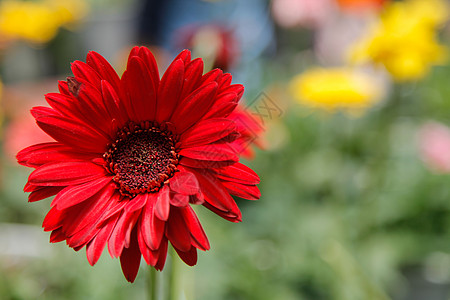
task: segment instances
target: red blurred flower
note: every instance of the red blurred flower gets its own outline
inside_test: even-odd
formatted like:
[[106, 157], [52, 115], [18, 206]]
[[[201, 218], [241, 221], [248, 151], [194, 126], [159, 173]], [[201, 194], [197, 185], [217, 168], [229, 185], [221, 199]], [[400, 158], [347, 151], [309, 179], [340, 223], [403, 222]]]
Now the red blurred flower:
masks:
[[205, 62], [209, 63], [211, 68], [219, 68], [223, 70], [228, 70], [237, 62], [239, 55], [239, 43], [235, 36], [233, 31], [216, 24], [207, 24], [209, 25], [197, 26], [193, 25], [182, 28], [176, 35], [178, 45], [182, 48], [187, 48], [192, 49], [194, 54], [196, 53], [205, 59]]
[[169, 241], [182, 260], [189, 265], [197, 264], [197, 249], [208, 250], [211, 246], [190, 204], [201, 204], [222, 217], [233, 222], [241, 222], [241, 213], [230, 194], [255, 201], [260, 195], [258, 188], [259, 178], [252, 170], [238, 162], [239, 158], [230, 144], [239, 134], [235, 122], [229, 117], [243, 93], [243, 85], [231, 84], [231, 75], [216, 69], [204, 75], [202, 59], [191, 60], [190, 52], [185, 50], [177, 56], [160, 80], [155, 60], [151, 52], [145, 47], [134, 47], [130, 53], [126, 70], [120, 79], [106, 59], [94, 52], [89, 52], [86, 64], [78, 60], [72, 64], [73, 77], [59, 83], [60, 93], [48, 93], [45, 98], [52, 108], [34, 107], [32, 113], [41, 129], [54, 138], [55, 142], [34, 145], [23, 150], [17, 156], [20, 164], [34, 168], [25, 187], [31, 202], [56, 195], [43, 224], [45, 231], [51, 231], [51, 242], [65, 241], [72, 248], [79, 250], [85, 246], [89, 263], [94, 266], [107, 244], [111, 257], [119, 257], [125, 278], [132, 282], [137, 274], [142, 255], [147, 263], [160, 270], [164, 267]]
[[17, 152], [27, 146], [31, 143], [38, 143], [50, 141], [52, 140], [48, 135], [37, 127], [36, 126], [34, 119], [29, 113], [26, 114], [22, 115], [15, 118], [6, 126], [3, 147], [3, 149], [8, 159], [10, 159], [14, 163]]
[[240, 134], [238, 137], [231, 145], [235, 150], [238, 153], [243, 157], [249, 159], [254, 158], [254, 151], [252, 146], [254, 145], [260, 148], [264, 148], [264, 142], [262, 136], [264, 129], [263, 125], [260, 119], [247, 110], [243, 109], [239, 104], [234, 111], [230, 114], [229, 118], [235, 121], [238, 130]]
[[380, 10], [386, 2], [390, 1], [388, 0], [337, 0], [338, 3], [340, 7], [344, 10], [356, 12], [362, 12], [374, 10]]

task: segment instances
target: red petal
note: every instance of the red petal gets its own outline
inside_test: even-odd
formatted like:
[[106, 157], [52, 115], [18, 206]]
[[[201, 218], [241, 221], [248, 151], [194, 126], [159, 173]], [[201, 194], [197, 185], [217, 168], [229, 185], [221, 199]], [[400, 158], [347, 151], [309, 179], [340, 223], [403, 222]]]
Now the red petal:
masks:
[[147, 196], [144, 194], [139, 194], [128, 202], [124, 209], [125, 213], [131, 213], [136, 211], [144, 207], [147, 201]]
[[86, 249], [86, 253], [88, 261], [89, 262], [91, 266], [95, 265], [98, 260], [100, 257], [106, 245], [106, 243], [115, 225], [115, 222], [109, 222], [106, 226], [102, 227], [95, 237], [87, 244]]
[[137, 55], [143, 60], [149, 72], [156, 91], [158, 88], [160, 80], [158, 68], [156, 61], [153, 55], [150, 50], [146, 47], [140, 47]]
[[157, 197], [157, 194], [147, 194], [148, 199], [145, 207], [142, 212], [140, 220], [139, 228], [146, 244], [147, 244], [150, 249], [155, 250], [159, 248], [165, 229], [165, 222], [159, 219], [154, 216], [154, 203]]
[[221, 104], [211, 107], [211, 108], [208, 112], [203, 118], [205, 119], [210, 118], [222, 118], [227, 117], [235, 110], [238, 105], [237, 103], [221, 103]]
[[197, 252], [195, 247], [190, 247], [192, 248], [188, 251], [182, 251], [174, 247], [174, 248], [179, 256], [186, 264], [190, 266], [194, 266], [197, 262]]
[[200, 192], [195, 195], [190, 195], [189, 197], [189, 201], [191, 204], [198, 205], [202, 205], [204, 202], [204, 198], [201, 192]]
[[124, 249], [120, 257], [120, 261], [123, 273], [128, 282], [134, 282], [138, 272], [141, 258], [141, 254], [138, 243], [137, 238], [137, 231], [133, 230], [131, 243], [129, 247]]
[[190, 233], [179, 208], [173, 207], [171, 213], [169, 221], [167, 223], [166, 231], [166, 235], [170, 242], [177, 248], [182, 251], [186, 251], [190, 250], [191, 246], [191, 238]]
[[185, 221], [191, 234], [191, 236], [195, 242], [196, 243], [193, 243], [196, 247], [202, 250], [208, 250], [210, 249], [210, 245], [207, 237], [194, 211], [190, 206], [188, 206], [182, 210], [182, 213]]
[[190, 127], [202, 117], [208, 110], [212, 104], [214, 99], [214, 96], [217, 90], [217, 82], [212, 82], [207, 85], [199, 88], [193, 92], [185, 99], [181, 102], [179, 106], [171, 117], [171, 121], [175, 124], [178, 132], [181, 133]]
[[119, 90], [120, 79], [112, 66], [108, 62], [108, 61], [99, 54], [93, 51], [89, 51], [86, 61], [88, 65], [100, 75], [101, 79], [108, 81], [117, 93]]
[[218, 82], [221, 78], [223, 74], [223, 72], [219, 69], [214, 69], [210, 71], [202, 76], [201, 81], [201, 86], [203, 86], [210, 83], [211, 82]]
[[170, 189], [175, 192], [178, 193], [185, 195], [194, 195], [198, 193], [200, 191], [198, 182], [195, 176], [191, 173], [183, 168], [181, 168], [181, 172], [177, 172], [170, 180]]
[[198, 123], [183, 133], [180, 139], [182, 149], [183, 148], [187, 148], [195, 146], [199, 146], [209, 144], [217, 141], [232, 133], [236, 130], [236, 126], [234, 121], [227, 119], [222, 118], [220, 119], [210, 119], [202, 121]]
[[72, 95], [66, 95], [58, 93], [49, 93], [45, 94], [45, 98], [48, 104], [62, 115], [69, 118], [74, 118], [78, 120], [78, 121], [83, 120], [83, 116], [75, 105]]
[[235, 202], [221, 183], [214, 175], [207, 171], [202, 171], [198, 170], [190, 169], [191, 172], [195, 174], [200, 184], [202, 192], [206, 202], [223, 211], [227, 212], [231, 212], [236, 215], [240, 216], [240, 211]]
[[108, 244], [108, 249], [112, 257], [117, 257], [121, 255], [124, 248], [125, 247], [129, 246], [130, 241], [130, 237], [131, 231], [133, 227], [139, 216], [138, 212], [129, 214], [125, 213], [121, 215], [109, 239]]
[[110, 128], [111, 118], [105, 105], [103, 99], [101, 91], [101, 82], [98, 83], [98, 88], [93, 86], [89, 83], [83, 83], [79, 89], [78, 94], [76, 98], [79, 109], [85, 122], [98, 132], [106, 134], [106, 137], [110, 138], [112, 136]]
[[129, 215], [128, 226], [126, 226], [126, 231], [124, 231], [124, 233], [125, 247], [129, 247], [129, 246], [131, 242], [131, 232], [138, 220], [140, 215], [140, 211], [137, 211], [132, 214]]
[[40, 186], [33, 185], [28, 182], [27, 182], [24, 187], [24, 192], [32, 192], [37, 190], [41, 188]]
[[178, 153], [182, 156], [200, 160], [219, 161], [234, 161], [236, 162], [240, 160], [235, 151], [235, 150], [226, 143], [224, 144], [212, 144], [183, 149]]
[[237, 95], [237, 100], [236, 98], [235, 102], [238, 102], [244, 92], [244, 86], [241, 84], [234, 84], [232, 85], [226, 86], [222, 86], [222, 87], [218, 93], [219, 98], [220, 97], [226, 94], [232, 93]]
[[203, 205], [205, 207], [218, 215], [223, 218], [231, 222], [237, 223], [242, 221], [242, 217], [240, 213], [238, 214], [233, 212], [227, 211], [223, 211], [208, 203], [209, 202], [204, 202]]
[[71, 94], [69, 90], [67, 81], [63, 81], [62, 80], [58, 81], [58, 88], [60, 93], [64, 95], [71, 96]]
[[157, 251], [151, 250], [145, 242], [142, 230], [139, 230], [140, 227], [138, 227], [138, 242], [140, 251], [145, 260], [149, 265], [154, 266], [156, 265], [158, 258], [159, 251]]
[[57, 209], [60, 210], [70, 207], [87, 200], [111, 182], [111, 177], [102, 177], [83, 184], [73, 186], [69, 186], [62, 190], [54, 199], [51, 204], [51, 206], [56, 206]]
[[80, 184], [105, 176], [105, 168], [89, 162], [60, 162], [62, 163], [48, 164], [42, 166], [31, 173], [29, 177], [29, 182], [32, 184], [42, 186], [64, 186]]
[[216, 161], [200, 160], [194, 159], [187, 157], [181, 157], [179, 163], [184, 166], [188, 167], [197, 168], [208, 168], [206, 169], [225, 167], [236, 163], [237, 162], [233, 160], [221, 161]]
[[40, 106], [36, 106], [31, 109], [30, 112], [35, 119], [42, 117], [50, 116], [54, 116], [58, 117], [62, 115], [57, 111], [49, 107]]
[[131, 49], [128, 59], [130, 59], [135, 56], [138, 56], [139, 51], [141, 47], [137, 46], [135, 46]]
[[246, 199], [251, 200], [257, 200], [260, 198], [261, 194], [257, 186], [251, 185], [246, 185], [234, 182], [230, 182], [224, 181], [222, 183], [225, 188], [233, 195]]
[[203, 117], [203, 119], [220, 118], [225, 118], [229, 116], [235, 109], [237, 106], [237, 95], [234, 93], [227, 93], [219, 97], [215, 97], [217, 98], [213, 105], [212, 105], [208, 111]]
[[102, 79], [98, 73], [86, 63], [80, 61], [76, 61], [71, 64], [71, 68], [74, 75], [77, 80], [85, 81], [90, 83], [90, 84], [94, 85], [97, 90], [101, 90], [101, 88], [100, 83]]
[[248, 185], [255, 185], [259, 183], [260, 179], [258, 175], [250, 168], [240, 163], [237, 163], [230, 166], [222, 168], [216, 169], [217, 177], [225, 180]]
[[62, 232], [61, 228], [60, 228], [53, 231], [52, 232], [50, 236], [50, 241], [51, 243], [55, 243], [60, 242], [66, 239], [66, 237], [64, 233]]
[[65, 217], [63, 221], [63, 229], [68, 237], [67, 244], [71, 247], [81, 247], [88, 243], [98, 232], [101, 226], [98, 226], [102, 221], [101, 217], [105, 210], [107, 210], [111, 203], [111, 201], [115, 192], [115, 187], [111, 184], [106, 187], [84, 202], [76, 206], [64, 210]]
[[51, 93], [44, 95], [49, 105], [53, 107], [60, 115], [68, 119], [72, 120], [93, 130], [99, 134], [110, 137], [110, 126], [111, 118], [103, 104], [101, 95], [98, 90], [89, 83], [85, 82], [79, 88], [76, 99], [73, 95], [69, 95], [69, 96], [57, 93]]
[[92, 129], [68, 119], [67, 118], [48, 115], [46, 116], [37, 117], [37, 123], [39, 127], [56, 140], [71, 147], [89, 152], [94, 152], [103, 154], [109, 141], [104, 136], [100, 135]]
[[50, 197], [55, 195], [63, 189], [65, 187], [39, 187], [38, 189], [32, 192], [31, 193], [28, 197], [28, 201], [30, 202], [34, 202]]
[[158, 88], [156, 121], [160, 123], [169, 119], [178, 103], [182, 88], [183, 84], [184, 74], [184, 62], [180, 59], [178, 59], [173, 61], [166, 71], [161, 80], [160, 84]]
[[159, 191], [158, 196], [155, 205], [155, 214], [159, 219], [166, 222], [169, 216], [170, 200], [170, 191], [169, 187], [166, 185]]
[[199, 86], [203, 70], [204, 65], [202, 59], [198, 58], [192, 61], [186, 66], [183, 87], [180, 99], [183, 99], [187, 97], [195, 88]]
[[156, 264], [155, 265], [155, 269], [160, 270], [162, 270], [165, 264], [165, 263], [167, 256], [168, 243], [166, 238], [165, 238], [161, 241], [161, 245], [159, 249], [158, 250], [158, 260]]
[[189, 195], [182, 194], [178, 193], [174, 193], [173, 195], [172, 193], [170, 200], [170, 204], [173, 206], [180, 207], [184, 207], [188, 205], [189, 203], [189, 199], [190, 199]]
[[62, 162], [64, 161], [91, 160], [94, 156], [90, 154], [76, 152], [70, 148], [59, 143], [50, 142], [48, 143], [43, 143], [34, 145], [26, 148], [20, 151], [16, 156], [19, 164], [30, 167], [36, 168], [42, 165], [49, 163]]
[[224, 73], [221, 79], [220, 78], [219, 87], [221, 88], [226, 87], [230, 85], [232, 81], [232, 77], [230, 73]]
[[140, 122], [148, 120], [154, 120], [156, 111], [156, 88], [151, 76], [143, 60], [138, 57], [132, 57], [128, 62], [127, 70], [122, 77], [123, 97], [128, 112], [134, 112], [130, 115], [135, 121]]
[[61, 220], [62, 222], [64, 216], [62, 211], [57, 210], [55, 207], [52, 207], [45, 217], [43, 221], [42, 227], [44, 228], [44, 231], [51, 231], [55, 230], [60, 227], [61, 227]]
[[178, 60], [179, 59], [183, 61], [185, 66], [189, 64], [191, 61], [191, 52], [189, 50], [185, 49], [181, 52], [180, 52], [174, 60]]
[[108, 82], [103, 80], [101, 83], [102, 87], [102, 96], [104, 104], [108, 112], [112, 119], [111, 122], [118, 122], [117, 127], [122, 127], [128, 120], [127, 114], [125, 112], [125, 106], [119, 98], [117, 93], [114, 89]]
[[111, 220], [109, 219], [118, 219], [118, 217], [119, 213], [123, 211], [124, 207], [129, 203], [128, 198], [123, 197], [117, 190], [116, 185], [111, 186], [116, 188], [115, 189], [110, 197], [109, 202], [109, 206], [104, 209], [103, 214], [99, 218], [99, 222], [98, 227], [102, 227], [109, 223]]
[[127, 119], [134, 120], [134, 121], [138, 120], [138, 118], [135, 110], [133, 101], [132, 96], [128, 94], [128, 90], [130, 90], [133, 88], [130, 86], [128, 89], [128, 85], [132, 84], [132, 75], [130, 75], [130, 71], [126, 70], [125, 70], [121, 78], [120, 93], [119, 91], [120, 99], [125, 109], [124, 113], [126, 113]]
[[[73, 234], [69, 237], [67, 237], [66, 241], [67, 245], [77, 251], [81, 249], [97, 235], [99, 231], [99, 228], [95, 225], [97, 224], [91, 224], [95, 226], [88, 226], [87, 226], [77, 232]], [[66, 235], [68, 231], [65, 229], [64, 224], [61, 228]]]

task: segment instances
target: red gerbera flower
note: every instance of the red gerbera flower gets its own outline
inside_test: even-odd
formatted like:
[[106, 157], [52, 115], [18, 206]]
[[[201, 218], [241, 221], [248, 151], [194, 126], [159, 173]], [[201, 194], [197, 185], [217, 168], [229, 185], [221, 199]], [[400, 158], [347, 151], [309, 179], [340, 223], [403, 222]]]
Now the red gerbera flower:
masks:
[[23, 150], [17, 156], [19, 163], [36, 169], [30, 174], [24, 190], [30, 192], [29, 201], [33, 202], [55, 195], [43, 224], [45, 231], [51, 231], [50, 242], [64, 241], [76, 251], [86, 246], [87, 259], [92, 266], [97, 262], [106, 244], [112, 257], [119, 257], [124, 275], [128, 281], [135, 281], [142, 255], [147, 263], [160, 270], [164, 267], [169, 241], [182, 260], [189, 265], [197, 264], [197, 249], [208, 250], [211, 246], [191, 205], [200, 204], [222, 217], [233, 222], [241, 222], [241, 213], [230, 194], [253, 200], [260, 198], [258, 187], [259, 178], [251, 169], [239, 163], [239, 159], [231, 144], [240, 135], [234, 121], [229, 118], [243, 92], [243, 85], [231, 84], [231, 76], [217, 69], [203, 75], [203, 63], [201, 59], [191, 60], [190, 52], [185, 50], [177, 56], [160, 80], [155, 60], [151, 52], [145, 47], [134, 47], [130, 53], [126, 70], [120, 79], [106, 59], [94, 52], [89, 52], [86, 64], [78, 60], [72, 64], [73, 77], [59, 83], [60, 93], [48, 93], [45, 98], [51, 107], [35, 107], [31, 111], [41, 129], [56, 141], [34, 145]]

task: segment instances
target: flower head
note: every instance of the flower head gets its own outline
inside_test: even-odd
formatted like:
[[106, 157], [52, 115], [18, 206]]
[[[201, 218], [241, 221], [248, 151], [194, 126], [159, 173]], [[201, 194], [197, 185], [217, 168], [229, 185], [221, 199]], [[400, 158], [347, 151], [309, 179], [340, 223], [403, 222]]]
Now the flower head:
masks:
[[445, 62], [447, 49], [437, 42], [437, 27], [445, 22], [448, 18], [448, 5], [442, 0], [409, 0], [404, 2], [394, 2], [387, 6], [379, 21], [372, 28], [369, 34], [354, 45], [351, 51], [351, 61], [359, 63], [371, 62], [383, 65], [393, 78], [399, 81], [407, 81], [422, 78], [427, 74], [431, 66]]
[[260, 179], [251, 169], [239, 163], [239, 158], [231, 143], [240, 135], [237, 126], [230, 117], [243, 93], [243, 85], [231, 84], [232, 76], [217, 69], [203, 75], [203, 63], [201, 59], [191, 60], [190, 52], [186, 50], [178, 55], [160, 79], [155, 60], [151, 52], [145, 47], [134, 47], [130, 53], [126, 70], [120, 78], [106, 60], [94, 51], [88, 54], [86, 63], [77, 61], [72, 64], [73, 77], [59, 83], [60, 92], [47, 94], [46, 99], [50, 107], [34, 107], [31, 112], [40, 128], [53, 138], [54, 142], [34, 145], [23, 150], [17, 156], [20, 164], [34, 168], [25, 187], [31, 202], [56, 195], [42, 225], [46, 231], [51, 231], [51, 242], [63, 241], [76, 250], [86, 247], [88, 262], [94, 266], [107, 243], [111, 257], [119, 257], [124, 275], [130, 282], [136, 278], [142, 254], [146, 262], [160, 271], [164, 266], [169, 241], [183, 261], [192, 266], [197, 262], [197, 249], [208, 250], [210, 246], [206, 235], [191, 205], [202, 205], [222, 217], [233, 222], [241, 222], [241, 213], [230, 194], [249, 199], [258, 199], [260, 194], [256, 185]]
[[331, 68], [327, 69], [321, 68], [315, 68], [298, 75], [291, 81], [290, 88], [292, 96], [305, 105], [329, 111], [342, 110], [352, 113], [358, 113], [373, 105], [379, 98], [379, 91], [375, 82], [365, 73], [348, 68]]

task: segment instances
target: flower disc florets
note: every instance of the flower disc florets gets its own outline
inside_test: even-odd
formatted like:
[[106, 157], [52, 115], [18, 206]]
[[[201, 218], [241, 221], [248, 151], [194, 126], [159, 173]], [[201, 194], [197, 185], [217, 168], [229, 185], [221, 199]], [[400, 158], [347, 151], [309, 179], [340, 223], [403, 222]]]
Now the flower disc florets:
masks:
[[151, 122], [144, 122], [138, 125], [132, 122], [118, 132], [116, 141], [109, 146], [107, 151], [104, 155], [106, 163], [105, 168], [114, 175], [113, 180], [118, 186], [121, 193], [126, 196], [132, 197], [139, 193], [156, 192], [163, 186], [166, 181], [174, 175], [177, 170], [178, 159], [179, 157], [175, 148], [176, 138], [170, 131]]

